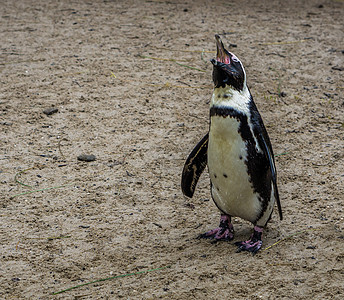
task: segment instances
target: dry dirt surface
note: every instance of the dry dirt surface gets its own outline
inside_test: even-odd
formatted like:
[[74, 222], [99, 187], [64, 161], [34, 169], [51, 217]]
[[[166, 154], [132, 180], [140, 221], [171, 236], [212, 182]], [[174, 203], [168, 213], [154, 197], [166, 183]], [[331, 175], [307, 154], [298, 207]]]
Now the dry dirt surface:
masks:
[[[344, 238], [343, 199], [344, 164], [343, 99], [344, 2], [327, 0], [301, 1], [102, 1], [2, 0], [0, 24], [1, 51], [0, 56], [1, 83], [0, 90], [0, 195], [0, 299], [344, 299]], [[208, 173], [203, 173], [193, 199], [184, 198], [180, 189], [181, 172], [186, 157], [208, 129], [209, 102], [212, 92], [212, 66], [209, 60], [215, 57], [215, 33], [220, 34], [224, 42], [243, 61], [251, 91], [267, 127], [276, 156], [280, 195], [285, 219], [280, 222], [276, 209], [263, 237], [263, 248], [257, 255], [236, 252], [234, 242], [249, 238], [253, 225], [239, 219], [234, 220], [236, 235], [233, 242], [217, 242], [197, 239], [198, 235], [218, 225], [219, 213], [210, 196]], [[95, 156], [95, 160], [81, 161], [76, 158], [83, 154]], [[102, 279], [109, 279], [81, 286]]]

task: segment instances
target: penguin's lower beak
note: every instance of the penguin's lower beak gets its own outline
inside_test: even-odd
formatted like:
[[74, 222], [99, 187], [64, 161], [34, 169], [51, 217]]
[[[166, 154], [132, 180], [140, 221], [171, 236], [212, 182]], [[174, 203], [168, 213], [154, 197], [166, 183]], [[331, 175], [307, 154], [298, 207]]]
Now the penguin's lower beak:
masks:
[[216, 34], [215, 37], [216, 41], [217, 51], [216, 60], [223, 63], [228, 64], [230, 64], [230, 57], [228, 51], [225, 49], [221, 39], [219, 35]]

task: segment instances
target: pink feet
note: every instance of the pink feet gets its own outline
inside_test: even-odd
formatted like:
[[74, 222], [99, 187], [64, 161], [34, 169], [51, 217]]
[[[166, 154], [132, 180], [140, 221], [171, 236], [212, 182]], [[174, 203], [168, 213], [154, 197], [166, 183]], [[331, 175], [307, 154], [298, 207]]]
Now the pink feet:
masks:
[[254, 231], [249, 240], [241, 242], [237, 242], [235, 243], [238, 247], [237, 252], [246, 251], [253, 252], [251, 253], [256, 254], [259, 250], [261, 248], [262, 244], [261, 235], [262, 237], [263, 228], [258, 226], [254, 226]]
[[228, 215], [222, 214], [221, 216], [220, 223], [219, 227], [200, 235], [199, 238], [208, 238], [213, 239], [216, 241], [222, 240], [229, 241], [233, 239], [234, 235], [234, 229], [232, 224], [231, 223], [231, 217]]

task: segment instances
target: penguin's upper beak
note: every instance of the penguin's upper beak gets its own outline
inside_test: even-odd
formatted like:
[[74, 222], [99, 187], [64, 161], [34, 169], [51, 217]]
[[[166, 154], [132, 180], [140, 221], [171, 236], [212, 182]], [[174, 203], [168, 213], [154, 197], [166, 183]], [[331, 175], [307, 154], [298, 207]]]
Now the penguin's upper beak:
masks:
[[216, 34], [215, 37], [216, 41], [217, 51], [216, 60], [223, 63], [228, 64], [230, 64], [230, 56], [229, 52], [225, 49], [221, 39], [219, 35]]

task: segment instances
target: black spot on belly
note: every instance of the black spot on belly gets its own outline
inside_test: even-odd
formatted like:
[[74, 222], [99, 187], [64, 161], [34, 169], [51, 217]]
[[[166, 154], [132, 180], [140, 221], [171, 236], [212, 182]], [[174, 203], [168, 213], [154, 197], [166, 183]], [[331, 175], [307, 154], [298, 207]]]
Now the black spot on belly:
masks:
[[214, 177], [217, 178], [217, 176], [214, 172]]
[[241, 160], [244, 158], [240, 155], [239, 158]]
[[224, 173], [223, 175], [226, 179], [228, 177], [227, 174]]

